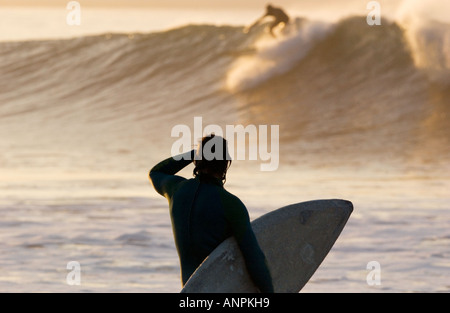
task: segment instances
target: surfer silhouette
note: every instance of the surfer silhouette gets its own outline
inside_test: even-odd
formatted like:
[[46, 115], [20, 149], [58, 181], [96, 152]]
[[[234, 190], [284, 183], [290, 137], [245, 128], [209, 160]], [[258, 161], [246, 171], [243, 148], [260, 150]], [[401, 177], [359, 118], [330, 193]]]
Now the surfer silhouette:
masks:
[[253, 28], [260, 24], [266, 17], [274, 17], [275, 19], [269, 26], [269, 30], [270, 34], [274, 37], [276, 37], [273, 31], [277, 26], [283, 24], [283, 28], [284, 27], [289, 23], [289, 16], [280, 8], [274, 7], [270, 4], [269, 3], [266, 7], [266, 13], [248, 28], [244, 29], [245, 34], [246, 33], [250, 32]]
[[[181, 266], [182, 285], [184, 286], [196, 269], [213, 250], [228, 237], [234, 236], [241, 251], [248, 271], [253, 281], [261, 292], [273, 292], [272, 279], [263, 253], [252, 230], [247, 209], [240, 199], [223, 188], [227, 171], [232, 162], [228, 154], [227, 143], [223, 137], [212, 135], [203, 137], [198, 149], [166, 159], [154, 166], [149, 173], [150, 180], [157, 192], [168, 199], [173, 231]], [[193, 171], [194, 178], [186, 179], [175, 174], [193, 162], [195, 167]]]

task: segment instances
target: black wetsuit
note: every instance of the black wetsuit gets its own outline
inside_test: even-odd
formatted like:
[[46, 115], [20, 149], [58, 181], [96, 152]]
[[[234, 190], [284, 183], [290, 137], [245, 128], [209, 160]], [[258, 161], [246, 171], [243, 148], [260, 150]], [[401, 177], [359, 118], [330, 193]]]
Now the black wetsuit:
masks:
[[225, 190], [220, 180], [202, 177], [198, 177], [191, 179], [186, 179], [175, 174], [192, 162], [195, 152], [194, 150], [182, 155], [184, 159], [177, 161], [171, 157], [161, 162], [152, 168], [149, 174], [150, 179], [156, 191], [168, 199], [174, 237], [181, 265], [181, 271], [183, 286], [191, 275], [209, 254], [222, 242], [230, 236], [234, 236], [243, 254], [248, 271], [256, 286], [263, 292], [273, 292], [272, 281], [265, 257], [259, 246], [250, 224], [249, 216], [245, 205], [235, 196]]
[[265, 16], [271, 16], [275, 17], [275, 20], [273, 24], [277, 25], [282, 22], [286, 24], [289, 22], [289, 16], [281, 9], [273, 7], [269, 7], [268, 9], [267, 7], [267, 11]]

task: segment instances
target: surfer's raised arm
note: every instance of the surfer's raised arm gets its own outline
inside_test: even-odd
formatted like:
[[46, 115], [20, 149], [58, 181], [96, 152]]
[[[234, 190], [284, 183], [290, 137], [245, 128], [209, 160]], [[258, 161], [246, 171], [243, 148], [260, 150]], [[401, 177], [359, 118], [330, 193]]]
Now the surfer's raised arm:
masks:
[[191, 163], [193, 159], [195, 154], [195, 150], [193, 150], [174, 157], [167, 158], [156, 165], [151, 169], [149, 173], [149, 177], [150, 181], [157, 192], [163, 196], [167, 198], [172, 196], [175, 189], [178, 184], [186, 179], [180, 176], [176, 176], [175, 174]]

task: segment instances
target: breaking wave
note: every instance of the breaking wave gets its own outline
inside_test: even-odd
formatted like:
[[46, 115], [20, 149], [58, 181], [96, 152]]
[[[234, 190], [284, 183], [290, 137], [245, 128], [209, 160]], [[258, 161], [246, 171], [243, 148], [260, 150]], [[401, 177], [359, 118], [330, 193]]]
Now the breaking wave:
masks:
[[123, 152], [125, 146], [135, 142], [134, 150], [149, 151], [141, 147], [148, 141], [163, 134], [170, 136], [170, 128], [198, 116], [206, 116], [211, 123], [220, 124], [238, 120], [242, 123], [279, 124], [281, 140], [289, 144], [289, 152], [331, 154], [336, 158], [358, 154], [382, 156], [386, 159], [397, 153], [425, 161], [439, 153], [449, 154], [450, 141], [449, 116], [450, 26], [440, 22], [417, 25], [413, 28], [384, 19], [381, 26], [368, 26], [364, 17], [349, 17], [334, 24], [297, 18], [294, 25], [274, 39], [261, 27], [250, 34], [243, 34], [242, 27], [199, 25], [190, 25], [164, 32], [145, 34], [107, 34], [63, 40], [12, 42], [0, 42], [0, 109], [1, 131], [17, 134], [14, 138], [36, 142], [36, 138], [43, 142], [80, 147], [88, 143], [93, 147], [112, 142]]

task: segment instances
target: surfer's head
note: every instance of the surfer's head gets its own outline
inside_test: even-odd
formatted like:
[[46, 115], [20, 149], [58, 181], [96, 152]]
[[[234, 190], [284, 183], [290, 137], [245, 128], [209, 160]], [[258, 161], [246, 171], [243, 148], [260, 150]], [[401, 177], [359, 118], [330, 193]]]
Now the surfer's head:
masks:
[[202, 138], [202, 139], [198, 146], [194, 160], [195, 167], [193, 171], [194, 176], [204, 180], [221, 179], [223, 183], [226, 181], [226, 174], [228, 169], [231, 164], [231, 158], [228, 153], [227, 141], [223, 137], [212, 134]]
[[271, 11], [273, 8], [274, 7], [270, 4], [266, 4], [268, 5], [266, 7], [267, 11]]

